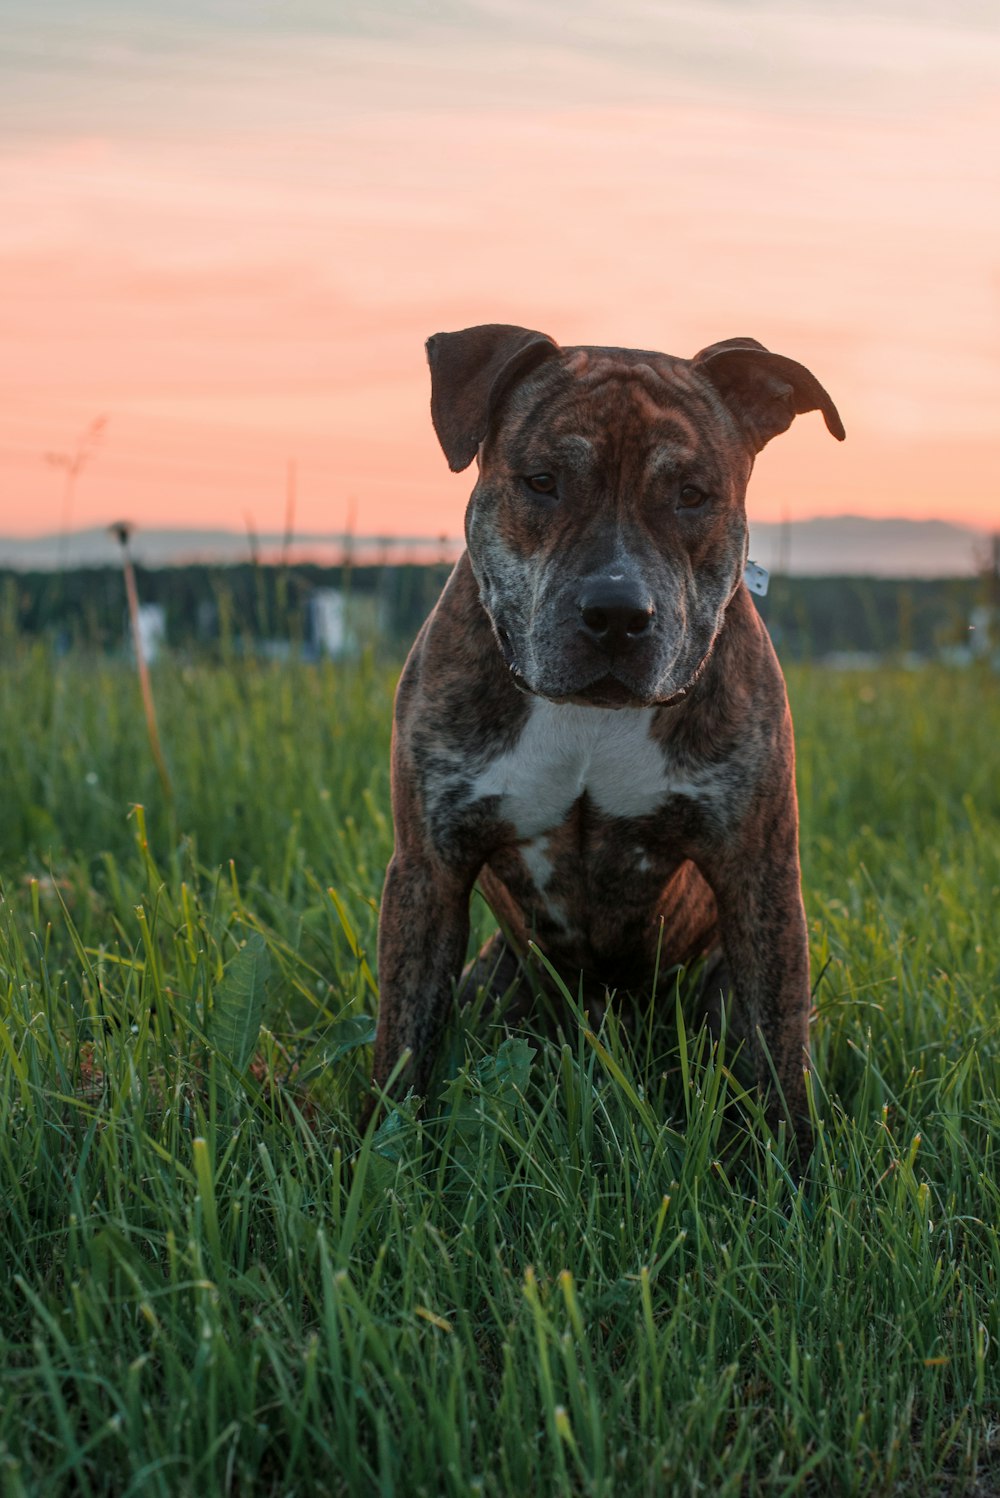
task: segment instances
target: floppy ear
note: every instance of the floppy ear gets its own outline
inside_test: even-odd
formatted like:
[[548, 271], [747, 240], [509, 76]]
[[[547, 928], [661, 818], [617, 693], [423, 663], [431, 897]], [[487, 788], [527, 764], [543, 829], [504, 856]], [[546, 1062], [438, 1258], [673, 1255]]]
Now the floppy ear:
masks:
[[539, 363], [558, 352], [558, 347], [547, 335], [511, 325], [490, 325], [476, 326], [459, 332], [435, 334], [427, 340], [426, 349], [432, 377], [431, 413], [435, 430], [453, 472], [462, 471], [472, 462], [502, 398], [517, 378], [521, 378]]
[[791, 359], [769, 352], [754, 339], [736, 338], [711, 345], [698, 353], [691, 364], [709, 379], [759, 452], [772, 437], [786, 430], [796, 415], [817, 409], [822, 411], [828, 430], [840, 441], [845, 437], [844, 427], [831, 398], [808, 369]]

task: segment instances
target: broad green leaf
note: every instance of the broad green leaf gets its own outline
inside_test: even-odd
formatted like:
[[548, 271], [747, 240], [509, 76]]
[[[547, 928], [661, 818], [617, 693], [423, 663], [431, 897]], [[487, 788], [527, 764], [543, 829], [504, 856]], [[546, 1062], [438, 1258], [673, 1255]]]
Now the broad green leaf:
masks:
[[328, 1064], [334, 1063], [360, 1047], [374, 1042], [376, 1027], [375, 1019], [362, 1014], [349, 1017], [335, 1024], [327, 1034], [324, 1046], [325, 1058]]
[[215, 991], [208, 1030], [210, 1038], [219, 1052], [226, 1057], [238, 1075], [244, 1072], [254, 1053], [266, 1004], [271, 967], [271, 961], [264, 936], [256, 931], [227, 963], [221, 980]]
[[364, 1015], [352, 1015], [334, 1024], [320, 1043], [311, 1053], [308, 1064], [299, 1071], [297, 1079], [300, 1085], [316, 1076], [354, 1051], [374, 1041], [376, 1026], [374, 1018]]

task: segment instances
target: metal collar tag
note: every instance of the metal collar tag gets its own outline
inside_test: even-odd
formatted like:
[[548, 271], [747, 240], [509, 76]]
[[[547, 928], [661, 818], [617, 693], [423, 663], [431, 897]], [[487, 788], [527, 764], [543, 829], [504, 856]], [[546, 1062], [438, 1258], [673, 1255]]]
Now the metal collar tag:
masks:
[[756, 563], [748, 560], [744, 572], [744, 581], [749, 591], [760, 596], [764, 596], [768, 593], [769, 581], [769, 574], [767, 570]]

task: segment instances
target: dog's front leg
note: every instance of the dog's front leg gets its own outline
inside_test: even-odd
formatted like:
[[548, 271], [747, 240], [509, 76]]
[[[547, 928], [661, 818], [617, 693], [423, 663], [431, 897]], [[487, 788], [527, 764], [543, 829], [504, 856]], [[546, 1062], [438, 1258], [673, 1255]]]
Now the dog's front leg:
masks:
[[453, 982], [461, 973], [468, 941], [471, 880], [466, 881], [430, 854], [397, 850], [388, 867], [380, 914], [378, 952], [380, 998], [374, 1057], [374, 1083], [384, 1089], [402, 1055], [409, 1050], [410, 1059], [393, 1086], [397, 1093], [411, 1087], [421, 1093], [427, 1084], [451, 998]]
[[811, 1005], [808, 944], [797, 849], [797, 818], [793, 794], [782, 806], [757, 820], [751, 839], [728, 853], [711, 872], [710, 880], [716, 897], [722, 946], [732, 987], [728, 1011], [730, 1041], [743, 1044], [743, 1057], [760, 1092], [767, 1098], [768, 1117], [772, 1127], [787, 1118], [803, 1164], [812, 1146], [805, 1079], [809, 1066], [809, 1017]]

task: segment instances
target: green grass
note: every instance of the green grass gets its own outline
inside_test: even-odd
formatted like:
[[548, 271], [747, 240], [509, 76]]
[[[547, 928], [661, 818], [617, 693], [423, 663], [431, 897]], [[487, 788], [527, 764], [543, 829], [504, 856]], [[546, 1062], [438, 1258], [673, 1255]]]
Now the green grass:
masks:
[[0, 670], [0, 877], [0, 1179], [5, 1251], [0, 1287], [0, 1489], [5, 1494], [688, 1494], [981, 1494], [1000, 1491], [998, 980], [1000, 976], [1000, 695], [994, 677], [936, 672], [842, 676], [802, 669], [790, 681], [798, 732], [803, 856], [817, 989], [817, 1156], [798, 1190], [748, 1100], [746, 1133], [724, 1139], [723, 1102], [734, 1090], [723, 1061], [684, 1027], [685, 985], [665, 980], [656, 1013], [638, 1034], [572, 1027], [561, 1044], [507, 1037], [474, 1012], [455, 1017], [432, 1095], [358, 1136], [376, 997], [372, 969], [380, 878], [390, 849], [387, 762], [392, 676], [378, 668], [163, 665], [154, 681], [176, 807], [162, 807], [133, 678], [123, 665], [13, 649]]

